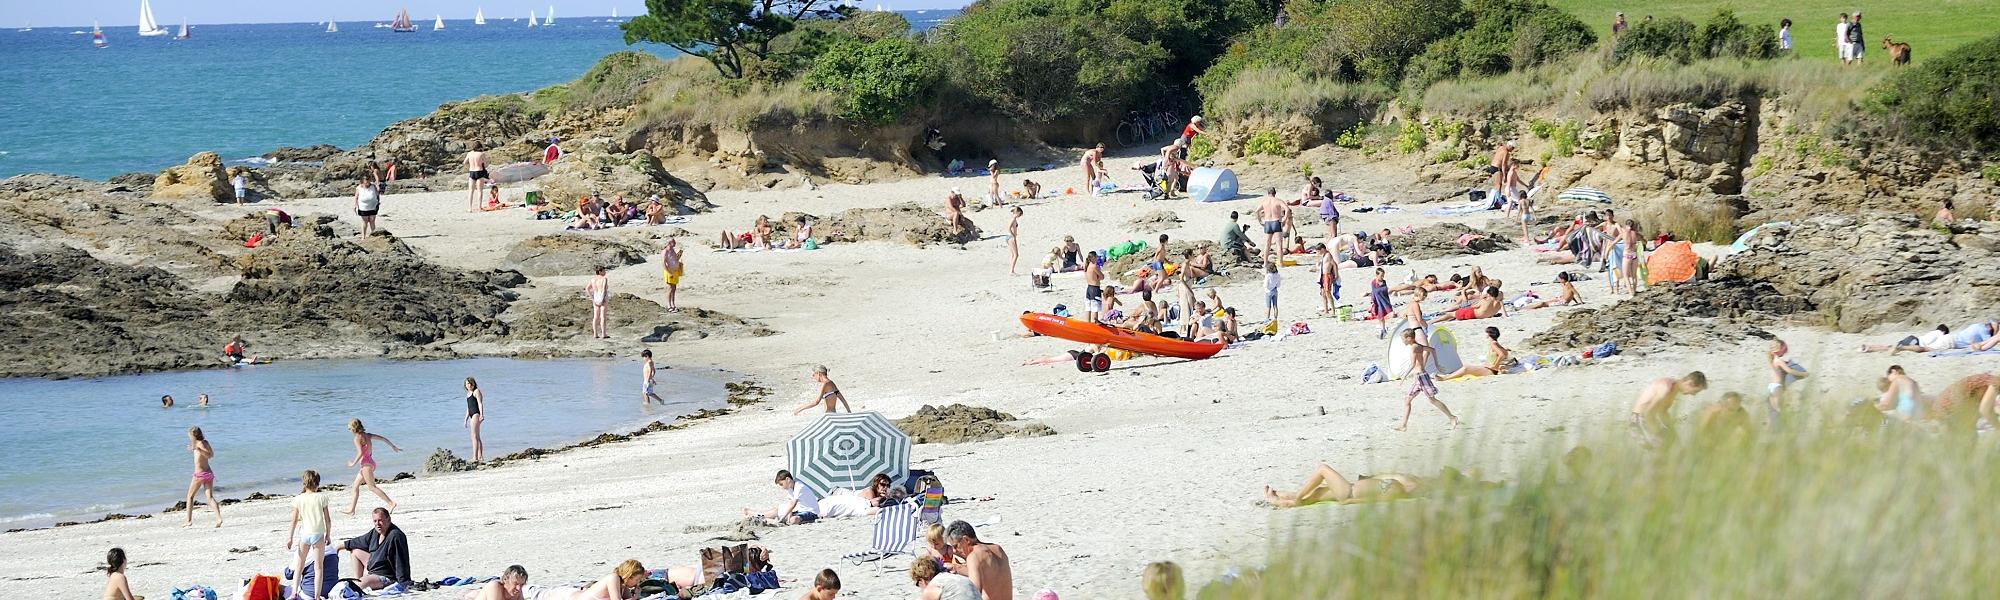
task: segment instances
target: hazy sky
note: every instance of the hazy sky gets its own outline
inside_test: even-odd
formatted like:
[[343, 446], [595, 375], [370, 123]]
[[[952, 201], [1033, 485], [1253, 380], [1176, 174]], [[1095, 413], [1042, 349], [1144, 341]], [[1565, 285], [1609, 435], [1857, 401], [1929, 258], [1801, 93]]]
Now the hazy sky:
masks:
[[[156, 19], [163, 24], [187, 21], [198, 24], [223, 23], [316, 22], [331, 18], [342, 21], [388, 21], [400, 8], [407, 8], [413, 16], [441, 15], [448, 19], [471, 19], [476, 8], [483, 8], [489, 19], [525, 17], [531, 9], [539, 16], [553, 4], [559, 20], [565, 16], [587, 16], [608, 15], [615, 6], [622, 17], [643, 13], [644, 0], [182, 0], [151, 0]], [[27, 22], [40, 26], [87, 26], [95, 20], [105, 26], [134, 26], [137, 22], [139, 0], [0, 0], [0, 27], [16, 28]], [[894, 11], [964, 7], [971, 0], [859, 0], [862, 7], [869, 10], [878, 4]]]

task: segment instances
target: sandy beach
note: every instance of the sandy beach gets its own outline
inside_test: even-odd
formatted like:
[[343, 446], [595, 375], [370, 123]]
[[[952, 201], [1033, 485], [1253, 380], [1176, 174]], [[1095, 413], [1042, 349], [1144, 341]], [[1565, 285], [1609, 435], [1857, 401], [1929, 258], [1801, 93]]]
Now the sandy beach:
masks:
[[[992, 408], [1055, 428], [1057, 436], [914, 448], [913, 468], [935, 470], [954, 500], [944, 518], [985, 524], [979, 534], [1011, 554], [1017, 598], [1045, 588], [1072, 599], [1139, 598], [1139, 573], [1151, 561], [1172, 560], [1186, 568], [1191, 587], [1260, 562], [1269, 545], [1295, 526], [1335, 526], [1357, 508], [1330, 505], [1280, 512], [1255, 505], [1264, 485], [1294, 486], [1320, 461], [1351, 474], [1390, 471], [1428, 473], [1447, 463], [1504, 478], [1517, 452], [1620, 423], [1642, 382], [1701, 368], [1710, 376], [1711, 391], [1675, 406], [1683, 417], [1732, 389], [1761, 399], [1765, 342], [1619, 357], [1584, 366], [1440, 383], [1441, 397], [1465, 422], [1455, 430], [1419, 399], [1409, 432], [1396, 432], [1405, 384], [1360, 384], [1363, 369], [1386, 360], [1376, 324], [1320, 317], [1312, 266], [1284, 268], [1281, 320], [1309, 323], [1314, 333], [1246, 344], [1201, 362], [1140, 358], [1089, 376], [1063, 364], [1022, 366], [1029, 359], [1059, 354], [1075, 344], [1020, 336], [1019, 312], [1081, 303], [1079, 274], [1057, 275], [1053, 291], [1031, 289], [1026, 274], [1066, 234], [1090, 248], [1157, 235], [1124, 230], [1125, 221], [1148, 211], [1173, 210], [1184, 222], [1165, 232], [1177, 239], [1216, 239], [1231, 210], [1254, 211], [1252, 192], [1273, 184], [1289, 198], [1299, 182], [1246, 172], [1242, 199], [1228, 203], [1146, 202], [1136, 193], [1046, 198], [1023, 202], [1021, 276], [1007, 276], [1006, 210], [969, 212], [988, 238], [961, 247], [865, 242], [802, 252], [711, 253], [716, 232], [744, 230], [757, 215], [813, 214], [914, 201], [936, 208], [952, 186], [978, 197], [985, 179], [928, 177], [888, 183], [708, 193], [718, 210], [691, 217], [680, 303], [758, 321], [777, 335], [639, 343], [634, 339], [574, 341], [630, 358], [636, 402], [639, 349], [649, 346], [668, 368], [716, 368], [742, 374], [774, 391], [768, 402], [679, 430], [488, 470], [390, 483], [418, 579], [496, 575], [509, 564], [525, 564], [535, 585], [592, 581], [630, 557], [654, 569], [695, 564], [697, 551], [747, 507], [767, 509], [781, 498], [771, 475], [786, 464], [784, 442], [813, 419], [790, 412], [813, 393], [810, 367], [823, 363], [855, 407], [899, 419], [926, 405], [965, 404]], [[104, 576], [92, 570], [112, 545], [127, 549], [136, 593], [165, 599], [169, 587], [199, 583], [232, 590], [242, 578], [283, 568], [287, 504], [268, 500], [227, 507], [225, 527], [182, 529], [177, 515], [0, 535], [0, 596], [79, 598], [99, 594]], [[445, 266], [497, 269], [512, 243], [562, 227], [519, 210], [472, 214], [461, 191], [390, 196], [379, 224]], [[762, 536], [792, 599], [821, 567], [840, 571], [848, 598], [899, 598], [913, 595], [903, 560], [854, 566], [840, 556], [866, 549], [870, 519], [849, 519], [772, 530]], [[1994, 363], [1990, 358], [1940, 359], [1858, 353], [1858, 343], [1893, 341], [1903, 330], [1858, 335], [1774, 328], [1813, 373], [1808, 389], [1867, 389], [1885, 366], [1901, 363], [1929, 389]], [[1411, 208], [1387, 215], [1349, 213], [1342, 230], [1433, 224], [1447, 220], [1424, 216], [1416, 182], [1381, 172], [1323, 173], [1332, 189]], [[1414, 273], [1445, 276], [1479, 266], [1515, 293], [1529, 288], [1550, 296], [1559, 266], [1537, 264], [1527, 249], [1388, 267], [1392, 283]], [[1560, 307], [1451, 326], [1469, 363], [1484, 355], [1476, 330], [1497, 325], [1509, 349], [1550, 326]], [[648, 263], [612, 270], [611, 289], [665, 303], [657, 251]], [[589, 275], [538, 278], [518, 291], [527, 299], [568, 297], [587, 312], [581, 289]], [[1241, 277], [1217, 290], [1251, 322], [1262, 319], [1262, 279]], [[296, 215], [336, 214], [353, 223], [350, 198], [270, 202]], [[1369, 269], [1344, 270], [1342, 302], [1365, 307]], [[1080, 185], [1073, 167], [1025, 175], [1055, 190]], [[1578, 286], [1589, 307], [1615, 302], [1601, 277]], [[335, 514], [334, 538], [359, 536], [369, 520]], [[244, 214], [240, 207], [218, 205], [197, 210], [219, 222]], [[1802, 410], [1829, 411], [1853, 398], [1815, 397]], [[215, 457], [223, 496], [231, 496], [228, 455]], [[340, 464], [312, 465], [336, 482], [353, 477]], [[635, 228], [585, 234], [637, 237], [666, 228]], [[1136, 184], [1123, 158], [1110, 161], [1119, 179]], [[407, 597], [457, 598], [465, 588]], [[1458, 220], [1481, 227], [1492, 213]], [[1320, 228], [1301, 227], [1311, 243]]]

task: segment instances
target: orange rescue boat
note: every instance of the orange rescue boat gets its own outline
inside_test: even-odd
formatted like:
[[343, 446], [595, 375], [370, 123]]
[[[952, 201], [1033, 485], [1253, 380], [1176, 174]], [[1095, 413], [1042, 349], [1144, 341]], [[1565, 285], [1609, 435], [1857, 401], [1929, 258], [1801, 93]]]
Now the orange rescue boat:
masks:
[[1225, 344], [1214, 342], [1198, 342], [1177, 339], [1043, 313], [1026, 312], [1019, 319], [1029, 330], [1042, 335], [1086, 344], [1101, 345], [1141, 354], [1188, 359], [1205, 359], [1213, 356], [1225, 348]]

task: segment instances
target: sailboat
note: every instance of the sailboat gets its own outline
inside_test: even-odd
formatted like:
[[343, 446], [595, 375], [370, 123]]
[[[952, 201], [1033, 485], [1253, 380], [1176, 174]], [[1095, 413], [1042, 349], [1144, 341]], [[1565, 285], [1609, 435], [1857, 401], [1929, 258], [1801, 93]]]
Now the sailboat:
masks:
[[156, 22], [149, 0], [141, 0], [138, 27], [138, 35], [146, 37], [167, 35], [167, 30], [159, 26]]
[[24, 22], [23, 28], [17, 29], [18, 32], [29, 32], [33, 31], [31, 22]]
[[96, 22], [93, 22], [93, 28], [91, 32], [93, 46], [97, 48], [106, 48], [108, 44]]
[[185, 17], [178, 34], [172, 39], [179, 40], [185, 40], [190, 39], [190, 31]]
[[604, 22], [611, 23], [619, 23], [620, 21], [618, 15], [617, 10], [614, 5], [611, 9], [611, 13], [610, 18]]
[[432, 31], [438, 31], [444, 29], [444, 23], [440, 15], [436, 15]]
[[339, 32], [336, 22], [330, 19], [326, 22], [326, 26], [325, 33], [335, 33]]
[[544, 18], [542, 25], [545, 26], [554, 26], [553, 14], [555, 12], [552, 5], [548, 7], [548, 11]]
[[486, 24], [483, 14], [483, 8], [477, 8], [475, 14], [474, 25], [482, 26]]
[[533, 27], [537, 26], [537, 21], [533, 10], [530, 11], [530, 16], [528, 20], [528, 27]]
[[406, 9], [401, 9], [391, 25], [392, 32], [414, 32], [415, 28], [408, 16]]

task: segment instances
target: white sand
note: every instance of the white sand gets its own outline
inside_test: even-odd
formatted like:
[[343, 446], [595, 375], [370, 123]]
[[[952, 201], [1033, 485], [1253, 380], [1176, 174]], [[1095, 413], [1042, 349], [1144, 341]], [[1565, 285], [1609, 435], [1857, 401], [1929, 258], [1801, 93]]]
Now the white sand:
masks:
[[[683, 528], [731, 523], [744, 507], [767, 508], [780, 498], [770, 476], [784, 465], [784, 441], [813, 418], [789, 413], [811, 393], [810, 365], [825, 364], [857, 408], [903, 417], [925, 404], [963, 403], [994, 408], [1055, 427], [1056, 437], [915, 447], [914, 466], [938, 471], [952, 497], [977, 500], [947, 507], [947, 519], [998, 520], [980, 533], [1012, 554], [1018, 598], [1049, 587], [1069, 598], [1138, 598], [1138, 574], [1149, 561], [1177, 560], [1196, 586], [1235, 566], [1254, 565], [1298, 517], [1342, 519], [1351, 508], [1319, 507], [1281, 513], [1253, 505], [1264, 485], [1294, 486], [1319, 461], [1351, 475], [1379, 471], [1432, 472], [1449, 452], [1466, 451], [1493, 477], [1507, 474], [1513, 454], [1588, 428], [1615, 425], [1643, 380], [1702, 368], [1715, 389], [1675, 408], [1688, 415], [1726, 390], [1762, 392], [1761, 343], [1613, 360], [1601, 365], [1440, 384], [1445, 401], [1466, 420], [1456, 432], [1419, 399], [1410, 431], [1397, 434], [1403, 384], [1357, 385], [1362, 369], [1385, 358], [1374, 324], [1309, 317], [1319, 304], [1310, 266], [1285, 269], [1284, 319], [1308, 321], [1312, 335], [1248, 345], [1202, 363], [1140, 358], [1106, 375], [1083, 375], [1066, 365], [1020, 366], [1025, 359], [1062, 353], [1074, 344], [1016, 337], [1018, 312], [1081, 302], [1076, 275], [1057, 278], [1057, 292], [1037, 291], [1005, 272], [1006, 241], [992, 238], [960, 248], [863, 243], [797, 253], [711, 254], [706, 243], [719, 229], [741, 230], [758, 214], [819, 213], [914, 200], [934, 205], [955, 185], [978, 197], [983, 178], [926, 178], [895, 183], [710, 195], [721, 209], [693, 219], [682, 303], [763, 321], [782, 334], [763, 338], [678, 341], [652, 346], [667, 366], [723, 368], [747, 374], [776, 391], [772, 402], [688, 429], [482, 472], [427, 478], [384, 486], [400, 503], [419, 578], [496, 574], [509, 563], [526, 564], [536, 584], [594, 580], [622, 559], [638, 558], [652, 568], [690, 564], [710, 533], [686, 533]], [[91, 571], [109, 546], [125, 547], [138, 593], [164, 599], [169, 586], [199, 583], [229, 587], [254, 572], [275, 573], [285, 562], [286, 503], [264, 502], [228, 507], [226, 528], [183, 530], [178, 516], [0, 535], [0, 596], [95, 598], [103, 577]], [[560, 228], [559, 222], [526, 220], [524, 211], [466, 214], [462, 192], [395, 196], [385, 201], [382, 225], [449, 266], [495, 268], [513, 241]], [[1187, 220], [1175, 238], [1214, 239], [1229, 210], [1253, 211], [1254, 200], [1197, 206], [1183, 200], [1147, 204], [1128, 192], [1104, 199], [1071, 197], [1030, 201], [1022, 226], [1024, 274], [1065, 233], [1092, 247], [1153, 236], [1120, 231], [1125, 219], [1165, 207]], [[791, 591], [825, 566], [840, 571], [853, 598], [896, 598], [912, 594], [901, 560], [890, 570], [844, 564], [838, 556], [866, 548], [868, 520], [852, 520], [776, 530], [763, 538]], [[1883, 367], [1897, 361], [1933, 390], [1993, 360], [1863, 356], [1852, 349], [1862, 336], [1781, 330], [1816, 376], [1814, 388], [1866, 389]], [[1477, 263], [1517, 292], [1560, 271], [1520, 251], [1414, 265], [1415, 271], [1445, 275]], [[1454, 327], [1471, 361], [1483, 355], [1476, 328], [1499, 325], [1510, 348], [1550, 325], [1557, 309]], [[664, 301], [657, 260], [613, 272], [613, 288]], [[1261, 280], [1221, 289], [1224, 300], [1261, 319]], [[1435, 222], [1415, 210], [1385, 217], [1348, 213], [1346, 229]], [[295, 214], [330, 211], [352, 220], [346, 198], [280, 203]], [[585, 276], [537, 279], [528, 294], [575, 294]], [[1406, 182], [1378, 179], [1340, 188], [1391, 201]], [[1348, 270], [1343, 301], [1365, 307], [1368, 272]], [[1005, 232], [1006, 211], [986, 210], [971, 215], [992, 237]], [[1072, 168], [1028, 175], [1059, 191], [1080, 177]], [[362, 534], [367, 518], [336, 516], [336, 539]], [[1602, 278], [1579, 286], [1593, 307], [1610, 301]], [[313, 465], [336, 482], [352, 476], [339, 464]], [[214, 461], [228, 496], [230, 458]], [[1290, 195], [1293, 183], [1247, 180], [1245, 191], [1276, 182]], [[636, 358], [636, 343], [601, 343]], [[241, 214], [231, 206], [206, 211], [219, 219]], [[1828, 412], [1848, 394], [1809, 407]], [[1391, 267], [1392, 282], [1412, 271]]]

